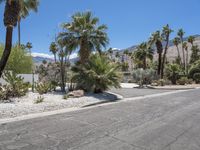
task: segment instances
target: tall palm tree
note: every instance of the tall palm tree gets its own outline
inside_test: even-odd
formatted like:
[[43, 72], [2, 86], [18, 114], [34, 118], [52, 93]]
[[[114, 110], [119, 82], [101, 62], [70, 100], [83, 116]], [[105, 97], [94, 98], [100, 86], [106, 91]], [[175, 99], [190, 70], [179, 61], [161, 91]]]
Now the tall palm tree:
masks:
[[183, 45], [183, 49], [185, 50], [186, 54], [186, 65], [185, 72], [187, 76], [188, 74], [188, 62], [189, 64], [188, 60], [189, 54], [188, 53], [188, 49], [187, 42], [184, 42]]
[[190, 42], [193, 48], [194, 45], [195, 37], [193, 36], [189, 36], [188, 40], [189, 44]]
[[106, 32], [104, 32], [108, 29], [106, 25], [102, 25], [98, 26], [99, 20], [97, 17], [93, 17], [92, 13], [90, 12], [85, 12], [83, 13], [77, 13], [72, 16], [72, 22], [68, 23], [64, 23], [63, 26], [64, 31], [63, 32], [59, 34], [59, 38], [69, 41], [68, 44], [69, 49], [71, 49], [75, 50], [79, 47], [80, 62], [83, 64], [88, 61], [90, 55], [92, 51], [96, 51], [100, 52], [101, 48], [101, 47], [105, 47], [108, 43], [108, 37]]
[[160, 77], [161, 69], [162, 59], [163, 47], [162, 40], [163, 40], [161, 35], [160, 32], [161, 31], [156, 31], [156, 32], [152, 34], [149, 41], [151, 45], [155, 43], [158, 55], [158, 62], [157, 75], [159, 75]]
[[57, 62], [57, 58], [56, 57], [58, 50], [58, 48], [56, 42], [52, 42], [49, 49], [50, 49], [50, 52], [54, 55], [54, 59], [55, 63]]
[[20, 11], [20, 15], [18, 17], [18, 43], [20, 47], [21, 43], [21, 19], [25, 19], [28, 15], [29, 17], [29, 12], [32, 11], [37, 12], [38, 10], [39, 0], [19, 0], [20, 2], [21, 7]]
[[[18, 17], [20, 12], [20, 5], [19, 0], [6, 0], [5, 8], [4, 13], [4, 24], [6, 27], [6, 37], [5, 48], [2, 56], [0, 62], [0, 77], [2, 76], [3, 70], [4, 70], [6, 65], [11, 52], [12, 44], [12, 39], [13, 29], [17, 24]], [[2, 0], [0, 1], [1, 3], [2, 1]]]
[[139, 46], [138, 46], [136, 51], [134, 53], [134, 59], [137, 60], [141, 60], [143, 64], [143, 69], [145, 70], [147, 67], [147, 59], [148, 59], [152, 60], [153, 58], [153, 50], [150, 45], [146, 42], [141, 43]]
[[30, 55], [31, 53], [31, 49], [33, 48], [32, 43], [28, 42], [27, 41], [26, 48], [28, 48]]
[[[32, 11], [37, 12], [39, 3], [39, 0], [18, 0], [20, 5], [20, 12], [18, 16], [18, 22], [17, 20], [18, 24], [18, 44], [20, 48], [21, 45], [21, 19], [25, 19], [28, 15], [29, 17], [29, 12]], [[5, 0], [0, 0], [0, 2], [3, 2], [7, 0]]]
[[164, 50], [163, 58], [161, 68], [161, 78], [162, 80], [164, 76], [164, 72], [166, 60], [166, 55], [168, 50], [169, 44], [170, 34], [174, 31], [171, 29], [170, 28], [168, 24], [167, 25], [163, 27], [162, 34], [162, 36], [166, 43]]
[[185, 33], [183, 30], [184, 29], [179, 29], [177, 34], [181, 41], [181, 45], [183, 57], [183, 69], [184, 67], [186, 71], [186, 65], [185, 56], [185, 52], [183, 46], [183, 37]]
[[179, 37], [175, 37], [173, 40], [173, 44], [176, 46], [178, 55], [178, 59], [179, 63], [183, 63], [182, 62], [180, 54], [179, 46], [178, 46], [180, 43], [180, 38]]

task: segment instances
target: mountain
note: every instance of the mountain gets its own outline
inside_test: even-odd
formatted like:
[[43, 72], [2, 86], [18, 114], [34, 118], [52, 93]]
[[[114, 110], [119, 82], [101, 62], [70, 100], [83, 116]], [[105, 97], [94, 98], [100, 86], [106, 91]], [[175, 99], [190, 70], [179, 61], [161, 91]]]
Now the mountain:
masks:
[[[32, 53], [32, 55], [33, 61], [36, 66], [40, 66], [38, 65], [42, 64], [43, 61], [52, 62], [54, 62], [54, 58], [53, 55], [51, 55], [43, 53]], [[72, 64], [73, 64], [78, 61], [78, 59], [77, 54], [72, 54], [70, 61]]]
[[[32, 55], [34, 63], [37, 65], [39, 65], [44, 61], [42, 60], [46, 60], [48, 62], [52, 62], [54, 61], [54, 57], [52, 55], [41, 53], [33, 53]], [[168, 59], [171, 60], [175, 59], [176, 56], [177, 58], [177, 50], [175, 46], [173, 44], [173, 40], [170, 40], [169, 45], [169, 47], [167, 55]], [[125, 49], [119, 50], [121, 49], [114, 48], [113, 51], [114, 51], [113, 56], [113, 58], [116, 53], [118, 52], [121, 57], [123, 56], [123, 52], [126, 50], [130, 51], [131, 52], [135, 51], [136, 50], [138, 45], [134, 45], [130, 47]], [[199, 46], [200, 48], [200, 35], [192, 35], [195, 37], [195, 41], [194, 44]], [[70, 60], [71, 63], [75, 63], [78, 59], [77, 54], [73, 54], [72, 58]], [[189, 44], [188, 43], [189, 55], [190, 55], [191, 53], [190, 48], [191, 50], [191, 45]], [[186, 37], [185, 36], [184, 41], [187, 41], [188, 37]], [[157, 55], [155, 52], [155, 57], [156, 59]], [[180, 50], [181, 50], [180, 44], [179, 46]]]
[[[125, 49], [120, 50], [121, 53], [123, 53], [123, 51], [127, 50], [131, 52], [136, 50], [138, 45], [134, 45], [130, 47]], [[194, 36], [196, 41], [200, 41], [200, 35], [196, 34], [197, 35], [192, 35]], [[173, 41], [174, 40], [170, 40], [169, 44], [169, 48], [170, 47], [174, 46]], [[186, 41], [187, 41], [187, 40], [189, 37], [190, 36], [186, 37], [182, 40]], [[200, 45], [199, 44], [199, 46], [200, 46]]]

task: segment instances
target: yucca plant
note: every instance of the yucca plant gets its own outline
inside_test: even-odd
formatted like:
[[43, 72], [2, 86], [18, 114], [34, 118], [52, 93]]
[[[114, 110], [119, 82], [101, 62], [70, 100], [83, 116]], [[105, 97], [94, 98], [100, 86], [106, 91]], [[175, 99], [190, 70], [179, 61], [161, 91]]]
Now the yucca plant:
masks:
[[119, 72], [118, 71], [120, 67], [120, 66], [117, 65], [112, 63], [105, 57], [98, 54], [94, 54], [96, 55], [92, 55], [87, 63], [83, 65], [81, 64], [77, 65], [72, 68], [72, 70], [75, 74], [74, 73], [73, 79], [77, 84], [77, 88], [80, 89], [82, 89], [88, 92], [100, 93], [104, 91], [109, 89], [111, 87], [120, 88], [120, 81], [121, 77]]

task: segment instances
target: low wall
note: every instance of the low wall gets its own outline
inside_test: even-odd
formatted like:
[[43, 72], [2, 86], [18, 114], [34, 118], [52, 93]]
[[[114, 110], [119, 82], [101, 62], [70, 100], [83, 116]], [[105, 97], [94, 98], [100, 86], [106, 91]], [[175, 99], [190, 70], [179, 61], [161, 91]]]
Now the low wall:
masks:
[[[20, 74], [17, 76], [20, 76], [24, 78], [24, 82], [27, 82], [32, 83], [33, 74]], [[39, 75], [38, 74], [34, 74], [34, 81], [37, 82], [38, 82], [39, 78]], [[6, 84], [6, 81], [4, 79], [0, 78], [0, 83], [2, 84]]]

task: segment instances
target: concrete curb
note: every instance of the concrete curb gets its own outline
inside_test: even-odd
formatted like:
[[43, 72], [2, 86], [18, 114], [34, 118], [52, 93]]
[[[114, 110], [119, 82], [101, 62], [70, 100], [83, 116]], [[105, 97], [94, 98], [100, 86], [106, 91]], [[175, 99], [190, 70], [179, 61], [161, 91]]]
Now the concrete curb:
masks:
[[[20, 121], [32, 119], [44, 117], [49, 116], [61, 114], [69, 112], [79, 111], [84, 110], [88, 110], [93, 108], [100, 107], [113, 104], [112, 102], [108, 102], [108, 103], [101, 104], [99, 105], [95, 105], [90, 107], [74, 108], [70, 108], [58, 110], [46, 112], [31, 114], [17, 117], [13, 118], [0, 119], [0, 125], [3, 124], [15, 122]], [[156, 97], [169, 95], [172, 94], [180, 93], [188, 91], [191, 91], [189, 90], [180, 90], [178, 91], [174, 91], [162, 93], [157, 94], [153, 94], [144, 96], [135, 97], [122, 99], [122, 100], [117, 101], [116, 100], [114, 104], [119, 103], [123, 103], [123, 102], [139, 100], [147, 98], [152, 98]], [[118, 96], [122, 98], [123, 97], [117, 94]], [[200, 89], [199, 87], [198, 89]]]

